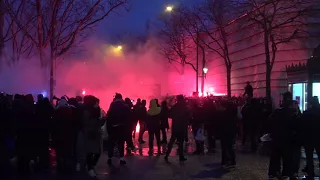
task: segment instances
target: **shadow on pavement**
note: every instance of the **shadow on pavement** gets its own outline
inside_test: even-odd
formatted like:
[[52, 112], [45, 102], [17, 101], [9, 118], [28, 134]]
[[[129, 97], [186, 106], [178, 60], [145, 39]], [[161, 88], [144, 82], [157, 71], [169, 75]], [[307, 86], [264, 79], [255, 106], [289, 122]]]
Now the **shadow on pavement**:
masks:
[[230, 170], [224, 168], [218, 163], [212, 163], [214, 164], [209, 164], [203, 165], [206, 167], [212, 169], [210, 170], [205, 170], [198, 172], [199, 173], [190, 177], [194, 178], [204, 179], [207, 178], [222, 178], [223, 175], [231, 171], [228, 171]]

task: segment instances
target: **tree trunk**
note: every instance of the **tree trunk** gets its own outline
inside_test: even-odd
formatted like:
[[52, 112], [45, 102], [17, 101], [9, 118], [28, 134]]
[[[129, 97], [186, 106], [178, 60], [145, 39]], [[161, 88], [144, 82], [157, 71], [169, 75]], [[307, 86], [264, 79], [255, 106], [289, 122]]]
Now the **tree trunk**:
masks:
[[204, 69], [206, 65], [205, 58], [205, 53], [204, 48], [201, 48], [202, 52], [202, 69], [201, 68], [202, 73], [201, 80], [202, 80], [201, 85], [201, 90], [203, 96], [205, 92], [205, 77], [206, 75], [204, 71], [203, 70]]
[[228, 66], [226, 67], [227, 69], [227, 95], [230, 99], [231, 95], [231, 66], [226, 65]]
[[[196, 50], [196, 92], [198, 97], [199, 93], [199, 85], [198, 80], [199, 74], [198, 69], [199, 71], [199, 46], [197, 43]], [[197, 32], [197, 42], [199, 42], [199, 35]]]
[[269, 43], [269, 35], [267, 31], [265, 29], [264, 38], [265, 52], [266, 58], [265, 62], [266, 68], [266, 83], [265, 85], [266, 95], [267, 101], [268, 99], [271, 103], [271, 73], [272, 69], [271, 64], [270, 50]]
[[4, 27], [4, 6], [3, 2], [4, 4], [3, 0], [0, 0], [0, 58], [1, 58], [3, 54], [4, 44], [4, 40], [5, 42], [4, 37], [3, 31]]
[[55, 81], [54, 74], [55, 66], [55, 62], [56, 58], [54, 52], [51, 52], [50, 59], [50, 83], [49, 85], [50, 89], [49, 91], [51, 103], [53, 100], [54, 93]]
[[270, 68], [270, 64], [268, 65], [267, 63], [266, 72], [266, 98], [269, 100], [271, 100], [271, 73], [272, 69]]

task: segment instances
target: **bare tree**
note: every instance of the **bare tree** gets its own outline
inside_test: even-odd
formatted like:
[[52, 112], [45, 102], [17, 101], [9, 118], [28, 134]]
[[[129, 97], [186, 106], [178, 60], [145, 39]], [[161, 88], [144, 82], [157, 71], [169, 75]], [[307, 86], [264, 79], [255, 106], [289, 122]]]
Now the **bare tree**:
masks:
[[[28, 50], [26, 49], [30, 49], [30, 45], [29, 47], [25, 46], [25, 42], [22, 43], [22, 41], [18, 41], [19, 37], [18, 37], [21, 30], [20, 28], [16, 27], [14, 21], [11, 17], [9, 13], [8, 14], [9, 10], [7, 7], [7, 3], [13, 4], [15, 0], [5, 1], [7, 0], [0, 0], [0, 53], [1, 59], [6, 59], [7, 61], [5, 62], [9, 63], [13, 62], [18, 59], [22, 52]], [[6, 45], [10, 44], [11, 42], [12, 46], [8, 47], [8, 51], [11, 47], [12, 53], [12, 57], [8, 58], [9, 54], [11, 57], [11, 53], [6, 53], [9, 51], [4, 52], [5, 45]], [[21, 16], [22, 14], [21, 8], [18, 8], [16, 12], [15, 11], [15, 16]], [[22, 2], [19, 3], [22, 4]]]
[[[202, 59], [201, 64], [202, 65], [201, 69], [203, 69], [206, 65], [206, 55], [205, 57], [206, 50], [205, 46], [200, 39], [202, 34], [201, 25], [197, 17], [197, 14], [194, 7], [181, 6], [178, 8], [174, 10], [182, 17], [180, 17], [179, 26], [182, 27], [183, 31], [185, 34], [185, 38], [193, 43], [196, 48], [196, 64], [197, 79], [198, 81], [199, 73], [199, 55], [201, 50], [201, 55]], [[202, 72], [201, 79], [201, 92], [204, 93], [204, 81], [205, 75], [203, 71], [200, 72]], [[193, 48], [193, 52], [194, 50], [195, 48]]]
[[317, 2], [314, 0], [244, 0], [237, 3], [238, 9], [244, 9], [247, 21], [254, 24], [257, 28], [261, 30], [263, 36], [265, 52], [266, 78], [266, 97], [271, 101], [271, 75], [274, 64], [276, 59], [276, 55], [278, 48], [280, 44], [289, 43], [293, 40], [299, 38], [305, 31], [306, 19], [311, 7]]
[[[226, 27], [231, 21], [233, 16], [232, 12], [232, 8], [230, 8], [230, 0], [207, 0], [199, 6], [195, 6], [186, 13], [185, 14], [186, 23], [188, 23], [187, 28], [187, 32], [189, 32], [195, 43], [201, 48], [202, 52], [208, 51], [209, 50], [214, 52], [223, 59], [226, 68], [227, 78], [227, 94], [230, 98], [231, 94], [231, 69], [232, 65], [231, 60], [229, 56], [228, 37], [228, 33]], [[204, 65], [206, 63], [205, 59], [202, 60]], [[200, 39], [197, 35], [195, 34], [200, 34]], [[192, 30], [190, 32], [190, 26]]]
[[[118, 9], [125, 6], [128, 0], [98, 0], [94, 1], [78, 0], [50, 0], [46, 1], [40, 0], [25, 0], [18, 4], [22, 1], [15, 1], [15, 3], [6, 3], [7, 8], [11, 17], [14, 21], [18, 28], [20, 28], [29, 41], [35, 46], [40, 58], [41, 65], [45, 67], [50, 66], [50, 97], [52, 98], [54, 93], [55, 79], [54, 80], [55, 63], [58, 58], [64, 55], [88, 37], [92, 32], [98, 23], [108, 16], [113, 12]], [[21, 7], [24, 13], [24, 18], [17, 16], [17, 12]], [[30, 22], [29, 20], [34, 20]]]
[[[171, 14], [170, 13], [170, 17], [166, 17], [161, 19], [163, 29], [162, 27], [160, 30], [160, 36], [162, 37], [161, 46], [161, 51], [166, 58], [168, 59], [169, 63], [177, 63], [183, 65], [181, 66], [187, 65], [191, 66], [193, 70], [197, 71], [197, 70], [196, 66], [192, 60], [189, 56], [191, 54], [194, 47], [190, 42], [187, 38], [188, 36], [185, 31], [184, 27], [182, 25], [182, 16], [175, 12]], [[179, 73], [183, 74], [183, 72]]]

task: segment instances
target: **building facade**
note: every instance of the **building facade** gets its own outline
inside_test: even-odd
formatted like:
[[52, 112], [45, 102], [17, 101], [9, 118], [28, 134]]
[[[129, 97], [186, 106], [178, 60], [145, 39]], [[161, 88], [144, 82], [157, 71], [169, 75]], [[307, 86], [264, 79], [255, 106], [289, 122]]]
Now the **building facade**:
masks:
[[[265, 56], [265, 49], [264, 45], [263, 32], [252, 24], [247, 23], [243, 26], [243, 22], [240, 17], [238, 20], [234, 21], [227, 26], [228, 36], [228, 45], [230, 58], [232, 63], [231, 76], [231, 83], [232, 95], [238, 96], [243, 94], [246, 83], [248, 80], [254, 88], [254, 96], [263, 97], [265, 96], [266, 73]], [[273, 99], [277, 99], [281, 97], [281, 93], [288, 90], [288, 82], [286, 66], [292, 64], [306, 63], [309, 58], [311, 57], [314, 50], [320, 43], [319, 37], [314, 36], [310, 36], [293, 40], [289, 43], [279, 45], [271, 75], [271, 86]], [[226, 68], [223, 59], [216, 53], [210, 52], [206, 54], [208, 72], [206, 78], [206, 84], [214, 87], [217, 92], [227, 92]], [[317, 32], [320, 28], [320, 19], [315, 18], [310, 20], [308, 26], [308, 31]]]

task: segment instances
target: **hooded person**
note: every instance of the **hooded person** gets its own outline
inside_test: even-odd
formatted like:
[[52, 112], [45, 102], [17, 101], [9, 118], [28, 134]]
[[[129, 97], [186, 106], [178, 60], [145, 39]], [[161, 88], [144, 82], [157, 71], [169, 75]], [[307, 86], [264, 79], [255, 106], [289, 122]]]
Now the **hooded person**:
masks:
[[160, 130], [161, 128], [161, 117], [160, 115], [161, 111], [161, 107], [159, 107], [156, 99], [152, 99], [150, 102], [149, 110], [147, 112], [147, 125], [149, 136], [149, 155], [152, 155], [153, 153], [153, 145], [154, 135], [156, 138], [158, 150], [158, 154], [162, 153], [161, 152]]
[[112, 158], [114, 154], [114, 148], [117, 143], [119, 151], [120, 157], [120, 164], [124, 165], [126, 162], [124, 159], [124, 142], [126, 138], [126, 133], [124, 133], [126, 129], [126, 125], [129, 119], [130, 115], [130, 109], [129, 107], [124, 101], [121, 94], [117, 93], [115, 96], [114, 100], [110, 105], [110, 107], [107, 113], [107, 130], [109, 138], [108, 157], [109, 155], [108, 164], [108, 165], [112, 165]]
[[74, 123], [72, 114], [72, 110], [69, 106], [68, 102], [64, 99], [60, 99], [55, 110], [53, 114], [53, 124], [52, 128], [53, 146], [56, 151], [57, 159], [57, 167], [60, 172], [70, 171], [70, 166], [72, 159], [73, 150], [73, 146], [74, 142], [72, 129], [74, 128]]

